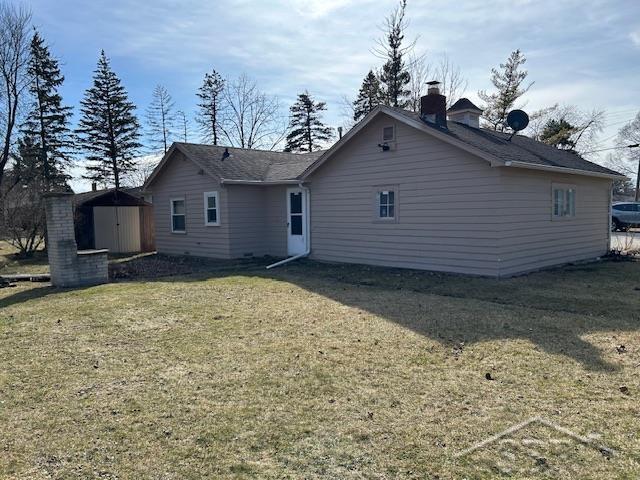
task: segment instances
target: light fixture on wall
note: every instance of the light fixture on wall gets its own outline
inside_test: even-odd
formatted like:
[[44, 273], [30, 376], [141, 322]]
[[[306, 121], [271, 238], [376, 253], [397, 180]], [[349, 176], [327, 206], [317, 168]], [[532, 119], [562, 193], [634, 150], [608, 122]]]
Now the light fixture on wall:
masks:
[[378, 144], [378, 148], [379, 146], [382, 150], [383, 151], [388, 151], [390, 150], [390, 146], [389, 144], [385, 142], [385, 143]]

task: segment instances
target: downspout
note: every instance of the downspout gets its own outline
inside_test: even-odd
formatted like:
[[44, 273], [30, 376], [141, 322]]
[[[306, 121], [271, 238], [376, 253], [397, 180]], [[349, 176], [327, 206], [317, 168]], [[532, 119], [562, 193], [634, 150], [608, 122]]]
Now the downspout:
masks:
[[608, 239], [607, 248], [607, 253], [611, 252], [612, 246], [612, 226], [613, 222], [612, 215], [613, 191], [613, 182], [612, 180], [609, 190], [609, 194], [608, 217], [608, 224], [607, 241]]
[[310, 223], [310, 189], [302, 184], [300, 181], [298, 185], [305, 193], [305, 252], [285, 259], [272, 264], [267, 266], [266, 269], [269, 269], [277, 267], [307, 256], [310, 254], [311, 249], [310, 238], [311, 234]]

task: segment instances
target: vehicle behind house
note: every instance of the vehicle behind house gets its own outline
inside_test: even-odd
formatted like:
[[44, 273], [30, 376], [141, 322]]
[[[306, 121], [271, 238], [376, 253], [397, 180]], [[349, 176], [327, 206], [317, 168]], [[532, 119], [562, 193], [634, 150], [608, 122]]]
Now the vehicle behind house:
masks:
[[624, 231], [631, 227], [640, 227], [640, 202], [619, 202], [612, 205], [612, 231]]

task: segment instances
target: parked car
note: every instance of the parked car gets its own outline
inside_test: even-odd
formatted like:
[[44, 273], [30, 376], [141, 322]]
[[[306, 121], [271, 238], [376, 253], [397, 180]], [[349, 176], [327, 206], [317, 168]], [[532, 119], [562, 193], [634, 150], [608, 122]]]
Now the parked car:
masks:
[[636, 227], [640, 226], [640, 202], [620, 202], [612, 205], [612, 231], [625, 231], [632, 227]]

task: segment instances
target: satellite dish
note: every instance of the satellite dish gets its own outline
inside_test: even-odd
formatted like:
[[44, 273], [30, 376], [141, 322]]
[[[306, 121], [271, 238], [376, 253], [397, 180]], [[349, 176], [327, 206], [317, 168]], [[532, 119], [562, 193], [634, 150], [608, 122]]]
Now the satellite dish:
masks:
[[520, 131], [524, 129], [528, 126], [529, 122], [529, 118], [526, 112], [517, 109], [510, 112], [507, 116], [507, 123], [511, 129], [515, 132]]

